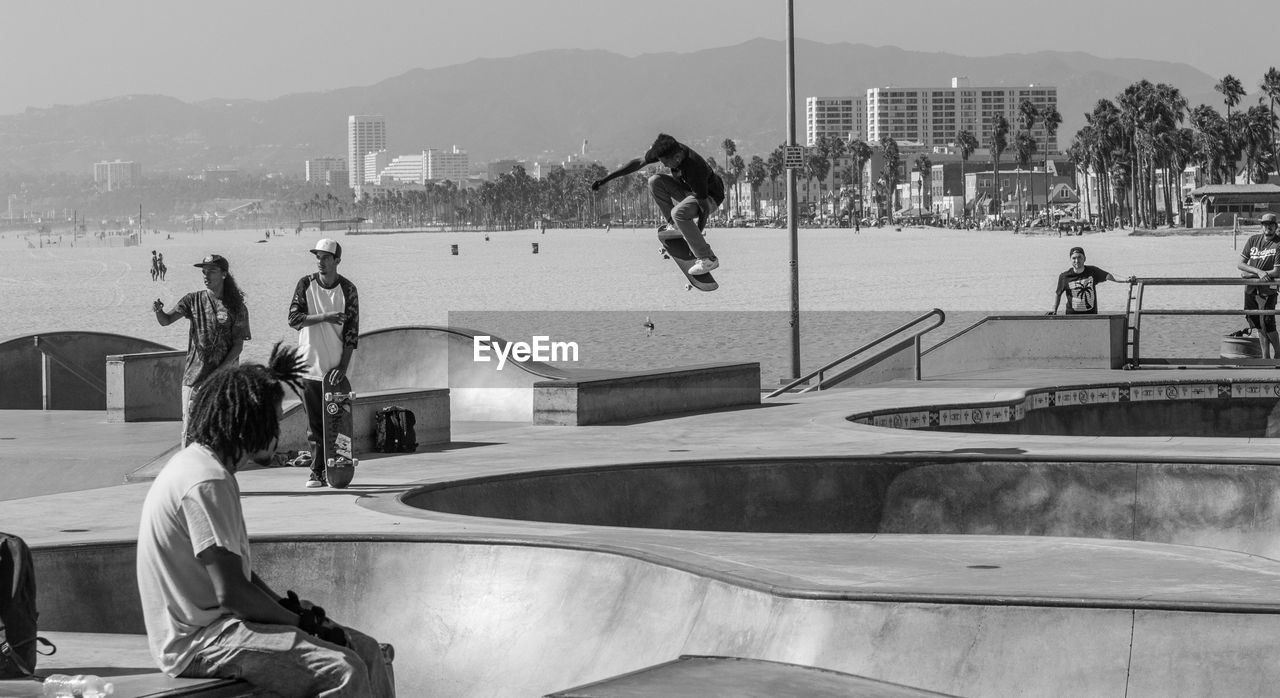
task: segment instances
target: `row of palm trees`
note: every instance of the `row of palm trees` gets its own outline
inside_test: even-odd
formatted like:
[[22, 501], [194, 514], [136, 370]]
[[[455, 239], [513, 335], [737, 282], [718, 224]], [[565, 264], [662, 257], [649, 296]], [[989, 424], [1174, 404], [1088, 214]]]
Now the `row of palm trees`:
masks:
[[1272, 66], [1262, 78], [1259, 104], [1237, 109], [1247, 94], [1240, 79], [1228, 74], [1215, 85], [1226, 106], [1225, 116], [1210, 105], [1191, 107], [1176, 86], [1142, 80], [1125, 88], [1114, 101], [1103, 99], [1086, 116], [1086, 125], [1076, 134], [1067, 152], [1071, 160], [1097, 175], [1096, 191], [1085, 193], [1096, 197], [1102, 211], [1133, 220], [1139, 226], [1152, 226], [1160, 220], [1174, 221], [1174, 203], [1181, 213], [1180, 177], [1157, 175], [1162, 172], [1179, 174], [1194, 164], [1197, 168], [1196, 185], [1234, 183], [1238, 173], [1248, 182], [1266, 182], [1270, 173], [1280, 171], [1280, 155], [1275, 144], [1277, 121], [1275, 106], [1280, 96], [1280, 72]]

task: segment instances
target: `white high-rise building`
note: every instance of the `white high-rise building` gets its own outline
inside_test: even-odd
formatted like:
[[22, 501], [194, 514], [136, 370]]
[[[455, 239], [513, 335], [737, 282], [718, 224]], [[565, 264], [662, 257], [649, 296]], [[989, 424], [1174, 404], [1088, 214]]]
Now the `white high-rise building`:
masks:
[[866, 112], [864, 99], [852, 97], [807, 97], [806, 102], [806, 146], [813, 147], [816, 143], [819, 136], [826, 135], [848, 141], [851, 137], [866, 140]]
[[[953, 78], [951, 87], [885, 87], [868, 89], [866, 95], [867, 142], [874, 144], [886, 137], [919, 143], [926, 147], [945, 146], [953, 144], [959, 131], [969, 130], [976, 136], [981, 148], [989, 148], [991, 133], [997, 116], [1003, 115], [1010, 124], [1010, 141], [1017, 130], [1020, 104], [1025, 98], [1041, 110], [1049, 106], [1057, 107], [1057, 87], [1034, 85], [1023, 87], [972, 87], [967, 78]], [[1036, 123], [1030, 134], [1037, 140], [1040, 153], [1057, 151], [1057, 133], [1051, 140], [1042, 123]]]
[[455, 145], [449, 150], [428, 149], [424, 151], [426, 162], [426, 179], [433, 181], [451, 180], [459, 185], [468, 179], [470, 166], [468, 153]]
[[364, 165], [365, 169], [363, 175], [362, 184], [376, 184], [380, 183], [380, 174], [385, 167], [391, 162], [391, 155], [384, 149], [376, 151], [372, 151], [365, 154], [364, 159]]
[[403, 183], [424, 184], [426, 177], [426, 170], [425, 166], [426, 154], [424, 150], [422, 153], [402, 155], [396, 157], [388, 162], [386, 166], [380, 170], [378, 177], [380, 182], [394, 181]]
[[94, 178], [96, 186], [106, 191], [114, 191], [131, 185], [142, 176], [140, 162], [116, 160], [114, 161], [103, 161], [94, 164]]
[[350, 188], [357, 189], [364, 179], [365, 167], [364, 158], [369, 153], [386, 149], [386, 129], [385, 118], [380, 115], [349, 115], [348, 120], [347, 138], [348, 164], [348, 180]]

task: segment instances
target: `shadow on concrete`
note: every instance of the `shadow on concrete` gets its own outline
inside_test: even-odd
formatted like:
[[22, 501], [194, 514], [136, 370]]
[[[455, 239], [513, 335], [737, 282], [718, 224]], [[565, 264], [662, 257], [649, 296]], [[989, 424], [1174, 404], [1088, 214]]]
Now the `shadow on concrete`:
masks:
[[603, 424], [589, 426], [627, 426], [658, 422], [698, 415], [739, 412], [771, 408], [784, 406], [789, 403], [761, 403], [755, 404], [733, 406], [710, 410], [696, 410], [685, 412], [658, 415], [631, 420], [613, 421]]

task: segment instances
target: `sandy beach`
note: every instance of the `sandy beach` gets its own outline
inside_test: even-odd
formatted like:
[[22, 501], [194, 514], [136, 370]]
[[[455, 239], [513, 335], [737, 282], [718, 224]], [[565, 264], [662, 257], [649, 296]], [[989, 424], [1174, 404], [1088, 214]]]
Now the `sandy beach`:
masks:
[[[712, 294], [686, 290], [675, 265], [661, 257], [651, 229], [550, 230], [483, 233], [423, 233], [353, 236], [330, 232], [345, 246], [341, 271], [360, 288], [363, 330], [402, 325], [453, 323], [516, 339], [536, 333], [581, 343], [580, 365], [596, 368], [645, 368], [733, 360], [761, 360], [767, 382], [790, 371], [788, 231], [776, 229], [713, 229], [708, 237], [724, 265], [715, 274], [722, 288]], [[1068, 266], [1068, 248], [1082, 244], [1090, 262], [1120, 277], [1235, 276], [1233, 236], [1137, 237], [1118, 231], [1070, 237], [1016, 235], [1008, 232], [886, 227], [866, 230], [822, 229], [800, 231], [800, 286], [802, 370], [808, 370], [935, 306], [947, 312], [948, 321], [933, 342], [993, 313], [1043, 313], [1052, 307], [1055, 277]], [[145, 233], [139, 247], [101, 246], [90, 238], [33, 248], [37, 237], [7, 234], [0, 241], [0, 286], [9, 310], [4, 337], [67, 329], [121, 333], [186, 348], [186, 322], [159, 328], [149, 307], [160, 297], [168, 306], [202, 284], [193, 263], [212, 251], [226, 256], [250, 308], [253, 339], [246, 348], [247, 358], [261, 358], [275, 341], [295, 338], [285, 319], [296, 279], [316, 269], [308, 250], [321, 233], [265, 237], [262, 230]], [[1222, 334], [1244, 325], [1231, 317], [1156, 319], [1144, 323], [1144, 353], [1169, 349], [1212, 355]], [[1147, 307], [1237, 307], [1239, 288], [1153, 288], [1147, 295]], [[1123, 311], [1128, 293], [1125, 284], [1101, 284], [1098, 297], [1103, 312]], [[151, 282], [148, 269], [151, 249], [163, 252], [169, 270], [165, 282]], [[646, 316], [657, 326], [651, 335], [642, 325]]]

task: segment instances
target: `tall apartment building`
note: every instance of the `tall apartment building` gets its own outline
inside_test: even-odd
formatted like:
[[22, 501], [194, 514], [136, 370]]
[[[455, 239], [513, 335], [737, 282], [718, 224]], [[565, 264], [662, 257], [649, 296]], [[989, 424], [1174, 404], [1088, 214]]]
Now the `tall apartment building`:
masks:
[[[981, 148], [989, 148], [991, 135], [996, 117], [1003, 115], [1010, 123], [1010, 141], [1017, 130], [1020, 103], [1025, 99], [1040, 109], [1050, 106], [1057, 107], [1057, 87], [1034, 85], [1023, 87], [972, 87], [967, 78], [953, 78], [951, 87], [885, 87], [868, 89], [866, 95], [867, 142], [875, 143], [885, 137], [891, 137], [898, 141], [915, 141], [927, 147], [951, 145], [961, 130], [969, 130], [976, 136]], [[1058, 151], [1056, 133], [1051, 141], [1042, 124], [1036, 124], [1030, 134], [1037, 140], [1040, 153]]]
[[305, 160], [306, 182], [329, 185], [331, 180], [330, 173], [339, 172], [348, 172], [348, 161], [338, 157], [323, 157]]
[[865, 99], [850, 97], [807, 97], [806, 102], [806, 146], [813, 147], [816, 143], [819, 136], [825, 135], [839, 138], [846, 141], [852, 137], [863, 140], [867, 138]]
[[470, 166], [468, 153], [455, 145], [449, 150], [429, 149], [425, 151], [426, 161], [426, 179], [434, 181], [452, 180], [459, 185], [468, 179]]
[[386, 129], [385, 118], [380, 115], [349, 115], [348, 120], [347, 136], [348, 168], [348, 185], [356, 190], [364, 180], [365, 170], [364, 158], [369, 153], [386, 149]]
[[99, 188], [108, 191], [114, 191], [130, 185], [141, 177], [141, 166], [139, 162], [115, 160], [116, 161], [103, 161], [94, 164], [94, 181]]

